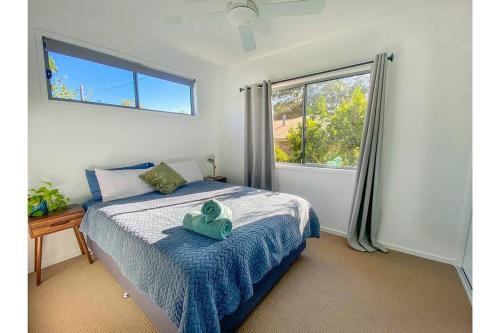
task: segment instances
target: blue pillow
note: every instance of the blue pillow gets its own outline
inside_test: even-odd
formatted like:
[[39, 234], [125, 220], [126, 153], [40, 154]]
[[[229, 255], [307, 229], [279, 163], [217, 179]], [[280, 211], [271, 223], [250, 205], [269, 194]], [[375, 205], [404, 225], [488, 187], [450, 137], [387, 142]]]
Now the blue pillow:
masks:
[[[86, 169], [85, 172], [90, 191], [94, 200], [102, 200], [102, 196], [97, 178], [94, 170], [90, 170]], [[131, 166], [108, 169], [106, 170], [116, 170], [137, 169], [146, 169], [152, 167], [154, 167], [154, 163], [150, 162], [143, 163]]]

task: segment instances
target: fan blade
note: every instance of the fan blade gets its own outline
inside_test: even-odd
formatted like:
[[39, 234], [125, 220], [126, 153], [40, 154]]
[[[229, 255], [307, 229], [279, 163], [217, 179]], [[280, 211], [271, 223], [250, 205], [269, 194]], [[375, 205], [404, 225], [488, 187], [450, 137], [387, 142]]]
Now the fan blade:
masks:
[[295, 1], [291, 1], [272, 3], [265, 3], [259, 4], [259, 17], [262, 18], [284, 17], [289, 16], [296, 16], [315, 15], [320, 14], [323, 12], [325, 4], [325, 0], [297, 0]]
[[225, 18], [226, 11], [212, 11], [214, 12], [197, 13], [182, 15], [170, 16], [165, 18], [166, 23], [174, 25], [186, 23], [197, 22], [205, 22], [221, 18]]
[[253, 31], [253, 27], [250, 25], [241, 25], [243, 26], [239, 26], [239, 30], [243, 48], [245, 52], [248, 52], [256, 49], [256, 44]]

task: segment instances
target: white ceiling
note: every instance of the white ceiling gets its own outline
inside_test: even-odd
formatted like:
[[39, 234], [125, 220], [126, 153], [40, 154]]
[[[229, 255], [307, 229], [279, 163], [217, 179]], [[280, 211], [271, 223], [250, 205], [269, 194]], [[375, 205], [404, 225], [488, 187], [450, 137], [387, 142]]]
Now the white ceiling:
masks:
[[[375, 19], [411, 10], [432, 3], [432, 0], [326, 0], [325, 9], [321, 15], [290, 17], [282, 17], [261, 21], [255, 31], [257, 49], [250, 52], [243, 52], [237, 27], [230, 25], [223, 17], [176, 25], [166, 23], [166, 17], [175, 15], [224, 10], [228, 0], [73, 0], [44, 0], [36, 5], [50, 6], [64, 16], [72, 17], [112, 29], [116, 29], [132, 38], [147, 38], [165, 47], [180, 51], [213, 63], [228, 66], [243, 62], [327, 36], [357, 27]], [[265, 2], [280, 2], [284, 0], [254, 0], [257, 4]]]

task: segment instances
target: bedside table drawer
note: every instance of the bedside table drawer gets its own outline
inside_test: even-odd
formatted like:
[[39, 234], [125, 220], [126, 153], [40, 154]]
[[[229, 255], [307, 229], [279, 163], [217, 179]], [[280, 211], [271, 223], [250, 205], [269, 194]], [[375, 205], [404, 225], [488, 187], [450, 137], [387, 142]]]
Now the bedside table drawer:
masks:
[[33, 237], [31, 238], [48, 234], [73, 227], [79, 225], [80, 222], [84, 215], [84, 211], [80, 207], [75, 205], [70, 205], [67, 210], [60, 212], [39, 217], [30, 217], [28, 221], [30, 237]]
[[31, 237], [35, 237], [49, 234], [74, 227], [79, 225], [83, 216], [76, 216], [70, 220], [66, 220], [49, 223], [50, 224], [44, 223], [36, 227], [32, 227], [30, 231]]

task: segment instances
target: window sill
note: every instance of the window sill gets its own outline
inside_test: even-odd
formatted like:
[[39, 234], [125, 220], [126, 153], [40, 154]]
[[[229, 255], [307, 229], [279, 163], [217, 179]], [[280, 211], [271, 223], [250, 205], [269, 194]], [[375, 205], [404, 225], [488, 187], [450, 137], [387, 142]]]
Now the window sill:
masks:
[[66, 103], [75, 105], [73, 108], [80, 108], [78, 107], [88, 108], [101, 109], [102, 106], [105, 109], [110, 109], [114, 108], [116, 112], [116, 110], [123, 111], [127, 111], [139, 114], [162, 114], [174, 116], [193, 118], [198, 118], [198, 114], [196, 112], [193, 114], [182, 113], [178, 112], [162, 111], [148, 109], [144, 109], [133, 107], [118, 105], [99, 103], [89, 102], [85, 102], [70, 100], [54, 98], [47, 98], [42, 101], [56, 107], [63, 107]]
[[143, 108], [139, 108], [135, 106], [129, 106], [113, 104], [93, 102], [87, 101], [83, 101], [68, 99], [56, 98], [52, 97], [48, 97], [48, 102], [58, 104], [61, 102], [73, 103], [82, 105], [111, 107], [130, 110], [142, 112], [142, 111], [153, 112], [175, 115], [188, 116], [195, 117], [197, 113], [191, 112], [193, 113], [187, 113], [167, 111], [158, 110]]
[[349, 175], [356, 175], [356, 169], [340, 168], [317, 166], [298, 165], [276, 162], [276, 169], [281, 170], [303, 171], [307, 172], [316, 173], [333, 173]]

